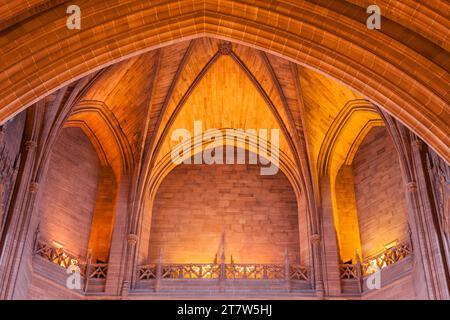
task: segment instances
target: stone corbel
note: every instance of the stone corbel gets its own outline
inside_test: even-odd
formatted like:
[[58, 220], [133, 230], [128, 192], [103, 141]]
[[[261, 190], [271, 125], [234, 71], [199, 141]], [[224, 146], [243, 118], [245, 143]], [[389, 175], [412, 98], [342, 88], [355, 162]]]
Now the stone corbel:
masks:
[[39, 184], [36, 182], [31, 182], [29, 188], [29, 192], [32, 193], [37, 193], [38, 191]]
[[138, 236], [135, 234], [128, 234], [127, 237], [127, 243], [132, 246], [135, 246], [137, 244]]
[[26, 151], [30, 151], [36, 148], [37, 147], [37, 143], [34, 141], [30, 140], [25, 142], [25, 149]]

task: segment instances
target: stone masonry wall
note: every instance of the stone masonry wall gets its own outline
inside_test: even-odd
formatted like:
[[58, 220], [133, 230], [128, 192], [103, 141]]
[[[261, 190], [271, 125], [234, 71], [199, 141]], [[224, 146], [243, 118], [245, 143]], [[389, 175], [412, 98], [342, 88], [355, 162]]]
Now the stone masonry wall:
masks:
[[208, 263], [213, 262], [217, 253], [220, 259], [220, 252], [222, 233], [225, 232], [225, 253], [228, 264], [232, 254], [235, 263], [283, 263], [285, 247], [289, 250], [290, 261], [299, 262], [299, 233], [297, 204], [295, 195], [287, 178], [280, 172], [273, 176], [261, 176], [258, 165], [183, 165], [176, 168], [164, 180], [156, 196], [154, 204], [150, 240], [150, 260], [155, 261], [158, 257], [161, 248], [163, 248], [164, 261], [176, 263]]
[[58, 139], [52, 151], [49, 167], [45, 183], [43, 184], [42, 197], [39, 204], [40, 226], [40, 237], [48, 241], [56, 241], [61, 244], [70, 252], [85, 258], [88, 244], [93, 212], [95, 207], [99, 172], [99, 163], [96, 153], [88, 139], [79, 128], [65, 128]]
[[402, 179], [402, 174], [397, 153], [385, 127], [373, 128], [367, 136], [354, 158], [353, 167], [356, 201], [358, 213], [362, 252], [364, 258], [383, 250], [385, 245], [395, 240], [407, 240], [407, 211], [405, 191], [405, 185]]

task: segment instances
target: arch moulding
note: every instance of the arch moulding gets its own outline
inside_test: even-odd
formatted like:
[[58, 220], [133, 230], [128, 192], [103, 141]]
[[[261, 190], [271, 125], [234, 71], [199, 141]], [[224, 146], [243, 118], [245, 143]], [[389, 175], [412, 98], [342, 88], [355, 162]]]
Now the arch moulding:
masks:
[[[404, 44], [401, 34], [396, 35], [388, 30], [395, 22], [384, 18], [386, 31], [374, 32], [367, 29], [361, 17], [366, 17], [364, 8], [349, 4], [351, 10], [342, 10], [334, 3], [327, 7], [305, 1], [294, 3], [287, 1], [236, 1], [232, 0], [200, 2], [192, 0], [145, 2], [129, 0], [117, 2], [113, 1], [87, 0], [78, 2], [83, 12], [81, 30], [67, 30], [66, 25], [66, 6], [61, 4], [1, 31], [0, 45], [2, 58], [0, 73], [0, 124], [50, 93], [92, 72], [135, 55], [176, 42], [208, 35], [245, 44], [288, 59], [325, 74], [345, 84], [364, 95], [373, 103], [380, 106], [405, 124], [422, 138], [446, 160], [450, 163], [449, 140], [449, 106], [448, 95], [450, 79], [445, 60], [433, 57], [449, 57], [448, 51], [430, 41], [428, 46], [435, 52], [428, 59], [420, 53], [418, 49]], [[414, 31], [407, 29], [412, 37], [420, 37]]]

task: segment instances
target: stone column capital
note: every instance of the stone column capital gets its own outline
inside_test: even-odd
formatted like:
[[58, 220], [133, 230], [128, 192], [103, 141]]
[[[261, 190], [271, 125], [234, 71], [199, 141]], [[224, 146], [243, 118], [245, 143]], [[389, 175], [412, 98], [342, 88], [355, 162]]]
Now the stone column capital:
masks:
[[316, 244], [320, 243], [321, 239], [321, 236], [318, 234], [313, 234], [312, 236], [311, 234], [310, 240], [311, 238], [311, 242], [312, 244]]
[[128, 234], [127, 236], [127, 240], [128, 244], [132, 245], [136, 245], [138, 237], [136, 234]]
[[411, 144], [414, 149], [416, 149], [420, 150], [422, 148], [423, 142], [421, 140], [417, 139], [413, 141], [412, 140]]
[[25, 142], [25, 147], [26, 151], [29, 151], [37, 147], [37, 143], [34, 141], [30, 140]]
[[407, 184], [407, 188], [408, 192], [416, 192], [417, 190], [417, 183], [414, 181], [409, 182]]
[[37, 182], [31, 182], [29, 188], [29, 192], [32, 193], [37, 193], [39, 185]]

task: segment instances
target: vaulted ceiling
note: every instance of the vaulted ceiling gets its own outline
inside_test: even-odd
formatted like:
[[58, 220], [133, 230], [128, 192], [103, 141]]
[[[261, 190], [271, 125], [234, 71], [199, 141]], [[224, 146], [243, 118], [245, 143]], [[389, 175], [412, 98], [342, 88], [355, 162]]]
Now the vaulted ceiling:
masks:
[[[2, 58], [0, 69], [0, 122], [4, 122], [49, 94], [86, 75], [156, 48], [207, 35], [246, 44], [299, 63], [331, 76], [361, 93], [403, 122], [448, 161], [449, 36], [448, 32], [449, 22], [445, 13], [449, 11], [448, 1], [432, 0], [424, 2], [419, 0], [377, 1], [383, 16], [383, 29], [374, 31], [366, 27], [368, 1], [362, 0], [273, 0], [215, 0], [203, 2], [194, 0], [121, 1], [81, 0], [76, 3], [82, 8], [83, 29], [75, 31], [66, 28], [68, 1], [13, 0], [0, 4], [0, 51]], [[290, 94], [287, 89], [285, 95], [288, 102]], [[286, 85], [280, 76], [279, 83]], [[275, 67], [272, 73], [280, 73]]]
[[[202, 121], [203, 130], [213, 129], [268, 129], [280, 129], [280, 150], [284, 162], [279, 167], [301, 188], [306, 169], [316, 184], [321, 176], [327, 174], [333, 179], [343, 163], [350, 163], [359, 143], [373, 126], [383, 125], [376, 108], [362, 96], [332, 79], [282, 58], [243, 45], [206, 37], [181, 42], [125, 60], [99, 71], [71, 111], [65, 126], [80, 126], [90, 138], [101, 159], [112, 167], [118, 180], [129, 168], [140, 167], [158, 184], [174, 167], [167, 167], [168, 156], [177, 142], [172, 140], [172, 134], [176, 129], [183, 128], [193, 133], [194, 121]], [[46, 99], [52, 100], [56, 93]]]
[[[91, 140], [103, 164], [110, 165], [118, 179], [136, 168], [148, 179], [160, 182], [172, 168], [166, 164], [169, 155], [176, 142], [170, 139], [175, 129], [184, 128], [193, 131], [193, 121], [202, 121], [203, 129], [280, 129], [280, 149], [284, 160], [280, 167], [300, 189], [311, 182], [317, 185], [322, 176], [329, 176], [332, 183], [342, 165], [351, 163], [359, 146], [372, 127], [384, 125], [377, 108], [363, 96], [341, 83], [349, 81], [339, 77], [339, 82], [322, 73], [322, 63], [311, 63], [305, 60], [303, 66], [280, 56], [277, 49], [258, 50], [254, 47], [218, 39], [196, 36], [189, 40], [177, 41], [131, 57], [115, 59], [115, 63], [58, 90], [36, 104], [41, 106], [67, 103], [71, 93], [80, 91], [64, 126], [79, 126]], [[418, 2], [398, 1], [394, 3], [386, 0], [378, 2], [385, 19], [381, 37], [389, 37], [432, 60], [435, 65], [445, 67], [449, 64], [444, 57], [449, 50], [445, 25], [448, 23], [439, 12], [445, 12], [448, 7], [444, 2], [432, 1], [426, 6]], [[35, 0], [31, 1], [13, 0], [0, 5], [0, 31], [4, 36], [6, 52], [13, 58], [13, 41], [10, 27], [21, 25], [32, 25], [32, 20], [42, 15], [49, 21], [68, 2], [63, 0], [49, 1]], [[305, 14], [311, 10], [323, 18], [329, 13], [341, 16], [348, 24], [365, 18], [364, 9], [371, 4], [367, 1], [338, 1], [310, 0], [293, 4], [281, 0], [279, 10], [291, 8], [293, 13], [301, 15], [304, 25], [298, 30], [307, 32], [314, 16]], [[84, 18], [94, 16], [95, 8], [102, 3], [82, 3]], [[259, 3], [258, 17], [274, 10]], [[168, 11], [178, 3], [189, 8], [188, 1], [168, 1]], [[345, 45], [342, 39], [333, 39], [334, 51]], [[167, 9], [162, 1], [152, 4], [155, 10]], [[123, 5], [122, 10], [135, 2], [131, 0]], [[373, 62], [371, 67], [388, 69]], [[290, 50], [286, 41], [282, 51]], [[352, 49], [356, 56], [358, 48], [353, 44]], [[415, 14], [414, 21], [408, 18], [408, 14]], [[319, 35], [311, 40], [322, 42]], [[434, 28], [423, 28], [432, 22]], [[332, 66], [337, 67], [340, 62], [336, 60]], [[398, 115], [400, 119], [406, 115], [402, 112]], [[352, 82], [363, 80], [355, 77]], [[97, 35], [108, 33], [104, 30]], [[378, 35], [371, 33], [368, 38]], [[282, 56], [290, 56], [289, 51]], [[387, 105], [379, 107], [389, 109]], [[371, 101], [378, 100], [371, 96]]]

